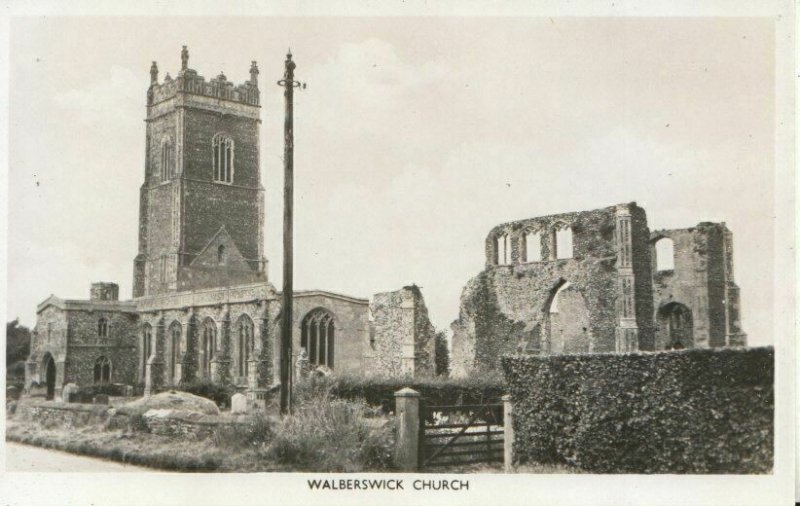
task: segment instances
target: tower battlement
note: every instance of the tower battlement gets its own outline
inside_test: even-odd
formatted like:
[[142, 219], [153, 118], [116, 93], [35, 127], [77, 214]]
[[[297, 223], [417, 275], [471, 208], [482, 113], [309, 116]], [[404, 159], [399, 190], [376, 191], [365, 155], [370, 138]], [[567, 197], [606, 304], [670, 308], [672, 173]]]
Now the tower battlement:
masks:
[[168, 72], [163, 81], [159, 83], [157, 62], [153, 62], [150, 69], [151, 83], [148, 93], [148, 105], [151, 106], [170, 99], [180, 94], [190, 94], [216, 98], [259, 107], [260, 99], [257, 78], [259, 73], [257, 63], [253, 61], [250, 68], [250, 80], [238, 85], [228, 79], [223, 72], [208, 81], [195, 70], [188, 67], [188, 47], [183, 46], [181, 56], [182, 64], [181, 69], [173, 79]]

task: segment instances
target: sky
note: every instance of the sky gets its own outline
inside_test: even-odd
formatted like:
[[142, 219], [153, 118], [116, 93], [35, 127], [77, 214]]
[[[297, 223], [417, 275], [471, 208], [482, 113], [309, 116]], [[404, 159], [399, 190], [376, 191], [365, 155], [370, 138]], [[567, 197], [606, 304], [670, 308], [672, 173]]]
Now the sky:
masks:
[[209, 79], [221, 71], [236, 84], [247, 80], [251, 60], [259, 61], [261, 94], [261, 171], [266, 193], [266, 252], [272, 284], [281, 287], [283, 96], [278, 86], [288, 45], [297, 64], [296, 77], [308, 86], [295, 94], [295, 288], [328, 290], [360, 297], [414, 283], [421, 287], [434, 324], [444, 330], [457, 316], [462, 286], [484, 268], [484, 240], [492, 226], [507, 221], [635, 201], [646, 210], [650, 229], [685, 228], [703, 221], [724, 221], [734, 234], [734, 270], [741, 292], [742, 324], [751, 345], [771, 344], [774, 271], [774, 32], [771, 20], [751, 18], [247, 18], [43, 17], [12, 20], [9, 57], [8, 316], [32, 327], [36, 305], [52, 293], [65, 298], [87, 298], [91, 281], [119, 282], [122, 297], [129, 298], [137, 242], [139, 189], [144, 173], [145, 109], [150, 63], [156, 59], [162, 76], [179, 71], [181, 45], [189, 46], [190, 66]]

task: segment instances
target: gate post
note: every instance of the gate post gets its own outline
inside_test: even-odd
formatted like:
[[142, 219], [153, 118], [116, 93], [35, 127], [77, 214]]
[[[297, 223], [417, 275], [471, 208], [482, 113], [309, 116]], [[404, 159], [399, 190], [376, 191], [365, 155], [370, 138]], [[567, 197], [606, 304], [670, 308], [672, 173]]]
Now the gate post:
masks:
[[502, 397], [503, 404], [504, 422], [504, 472], [513, 472], [513, 448], [514, 438], [512, 407], [511, 394], [507, 394]]
[[397, 419], [398, 429], [395, 450], [395, 465], [400, 469], [406, 471], [416, 471], [418, 467], [420, 423], [419, 403], [420, 393], [407, 387], [395, 392], [395, 415]]

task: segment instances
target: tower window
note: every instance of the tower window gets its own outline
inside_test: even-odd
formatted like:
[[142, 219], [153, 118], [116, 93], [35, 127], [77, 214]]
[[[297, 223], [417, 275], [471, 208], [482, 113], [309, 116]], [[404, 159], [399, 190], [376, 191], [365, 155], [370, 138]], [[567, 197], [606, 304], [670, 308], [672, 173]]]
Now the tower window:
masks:
[[101, 317], [98, 321], [98, 331], [97, 333], [99, 338], [106, 338], [108, 335], [108, 321], [105, 317]]
[[234, 142], [231, 138], [221, 134], [216, 134], [212, 141], [214, 179], [216, 182], [233, 183], [234, 155]]
[[163, 138], [161, 146], [161, 154], [160, 175], [161, 181], [167, 181], [175, 176], [175, 154], [173, 145], [171, 140], [168, 136]]
[[542, 260], [541, 255], [541, 233], [534, 231], [529, 231], [524, 235], [525, 243], [525, 262], [538, 262]]
[[573, 233], [571, 228], [565, 225], [557, 225], [554, 237], [555, 258], [560, 259], [567, 259], [573, 257]]
[[497, 237], [495, 242], [496, 252], [496, 265], [508, 265], [510, 262], [510, 257], [509, 238], [507, 234], [503, 233]]

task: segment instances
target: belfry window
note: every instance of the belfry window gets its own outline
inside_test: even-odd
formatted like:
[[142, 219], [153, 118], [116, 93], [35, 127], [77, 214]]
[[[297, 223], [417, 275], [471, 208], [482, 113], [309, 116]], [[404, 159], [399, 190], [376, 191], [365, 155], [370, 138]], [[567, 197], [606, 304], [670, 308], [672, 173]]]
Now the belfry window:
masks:
[[233, 183], [234, 157], [234, 141], [230, 138], [222, 134], [216, 134], [212, 141], [214, 180], [217, 182], [229, 183]]
[[168, 136], [163, 138], [161, 146], [161, 158], [160, 173], [161, 181], [167, 181], [175, 176], [175, 154], [173, 145], [171, 140]]
[[98, 319], [97, 334], [99, 338], [106, 338], [108, 335], [108, 321], [104, 316]]

